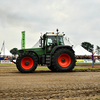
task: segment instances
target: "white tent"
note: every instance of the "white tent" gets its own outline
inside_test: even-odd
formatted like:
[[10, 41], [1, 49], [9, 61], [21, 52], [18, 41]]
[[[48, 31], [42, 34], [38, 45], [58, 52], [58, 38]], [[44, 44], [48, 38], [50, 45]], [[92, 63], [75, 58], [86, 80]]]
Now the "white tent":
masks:
[[73, 42], [69, 39], [64, 38], [65, 45], [68, 45], [73, 46], [74, 52], [75, 50], [75, 55], [82, 55], [80, 56], [85, 55], [92, 55], [90, 52], [85, 49], [80, 45], [78, 45], [74, 42]]
[[2, 50], [1, 55], [4, 56], [2, 55], [7, 56], [12, 56], [12, 55], [8, 50], [7, 48], [6, 48]]
[[75, 52], [75, 55], [93, 55], [81, 46], [79, 45], [78, 45], [74, 48], [73, 48]]
[[31, 48], [39, 48], [39, 44], [40, 44], [38, 39], [37, 43]]

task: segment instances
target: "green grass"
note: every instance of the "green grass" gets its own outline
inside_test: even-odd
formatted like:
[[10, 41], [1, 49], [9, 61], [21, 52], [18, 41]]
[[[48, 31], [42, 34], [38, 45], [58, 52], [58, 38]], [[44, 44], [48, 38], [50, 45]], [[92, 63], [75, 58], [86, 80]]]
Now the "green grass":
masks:
[[[92, 63], [76, 63], [76, 65], [92, 65]], [[94, 63], [94, 65], [100, 65], [100, 63]]]
[[47, 68], [37, 68], [37, 70], [47, 70], [49, 68], [45, 67]]
[[89, 67], [76, 67], [73, 69], [100, 69], [100, 67], [93, 67], [95, 68]]
[[9, 68], [11, 69], [7, 68], [9, 69], [0, 69], [1, 70], [17, 70], [17, 68]]
[[0, 65], [16, 65], [12, 63], [10, 64], [1, 64], [0, 62]]

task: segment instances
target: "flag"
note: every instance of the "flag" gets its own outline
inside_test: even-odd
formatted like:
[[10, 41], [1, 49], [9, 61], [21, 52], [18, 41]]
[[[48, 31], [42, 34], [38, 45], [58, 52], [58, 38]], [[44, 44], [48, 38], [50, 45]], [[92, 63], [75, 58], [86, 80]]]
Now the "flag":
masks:
[[1, 53], [4, 47], [4, 41], [1, 48]]

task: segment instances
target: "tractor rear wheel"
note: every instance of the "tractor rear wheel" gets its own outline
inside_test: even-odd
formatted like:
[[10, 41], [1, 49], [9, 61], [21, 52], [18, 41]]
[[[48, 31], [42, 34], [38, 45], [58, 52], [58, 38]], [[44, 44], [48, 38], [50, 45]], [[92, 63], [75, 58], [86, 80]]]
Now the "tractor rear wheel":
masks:
[[34, 55], [31, 53], [24, 53], [20, 55], [18, 56], [20, 57], [18, 57], [16, 62], [16, 66], [19, 71], [23, 73], [30, 73], [34, 71], [37, 67], [37, 60], [35, 56], [36, 55]]
[[71, 71], [75, 66], [76, 61], [75, 58], [75, 54], [73, 53], [74, 52], [68, 49], [62, 48], [64, 49], [60, 49], [55, 52], [52, 58], [52, 65], [53, 65], [55, 70], [59, 72], [66, 71], [64, 72], [68, 71]]

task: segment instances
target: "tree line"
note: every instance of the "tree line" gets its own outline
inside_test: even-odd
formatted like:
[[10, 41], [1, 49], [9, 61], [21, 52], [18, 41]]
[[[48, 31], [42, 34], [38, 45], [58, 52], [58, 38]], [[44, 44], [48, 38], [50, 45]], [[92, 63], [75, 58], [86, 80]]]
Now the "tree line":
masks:
[[83, 48], [92, 53], [93, 52], [95, 51], [98, 55], [100, 54], [100, 46], [97, 45], [95, 50], [94, 49], [94, 45], [88, 42], [82, 42], [81, 45]]

